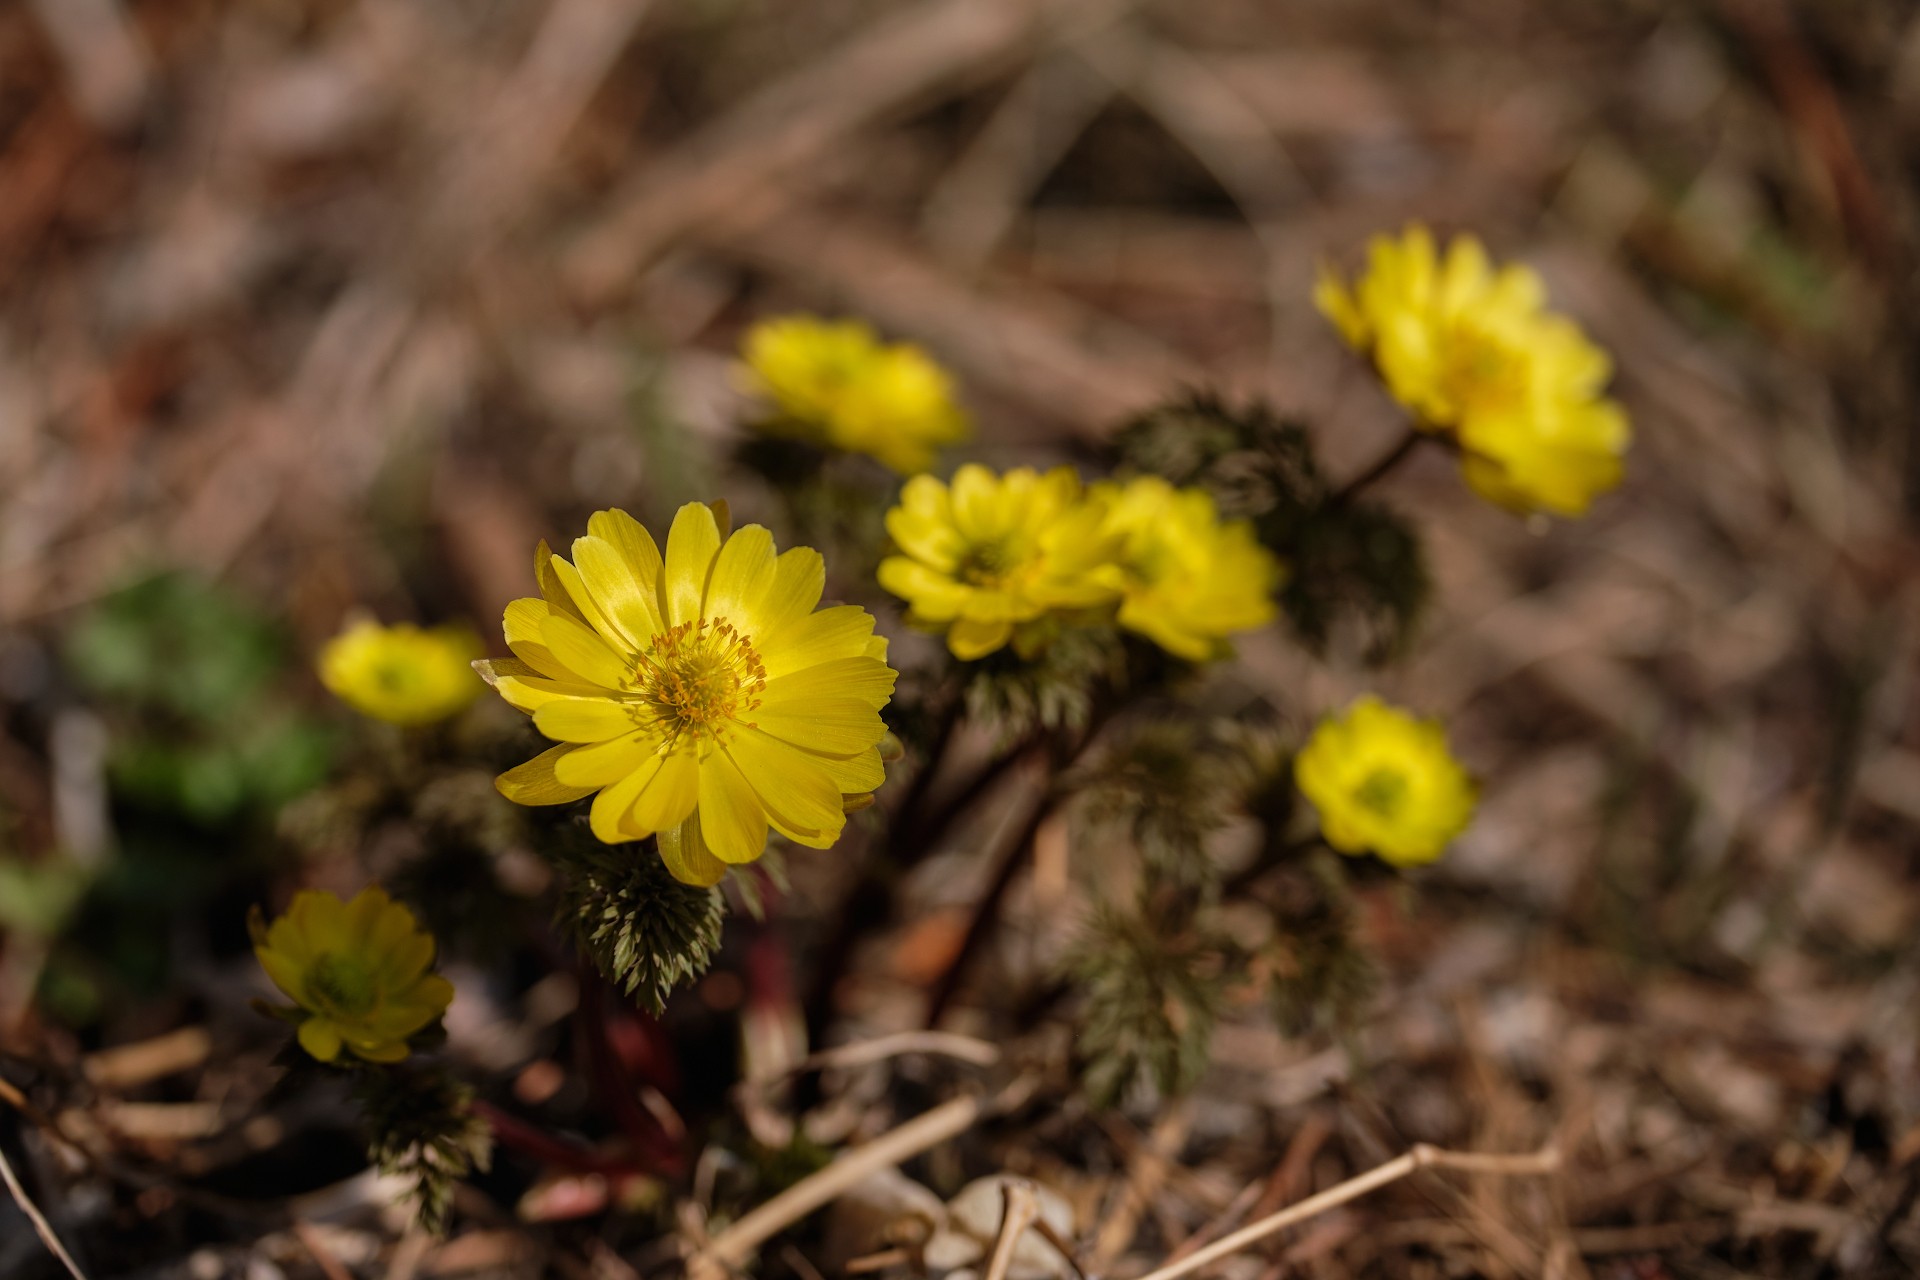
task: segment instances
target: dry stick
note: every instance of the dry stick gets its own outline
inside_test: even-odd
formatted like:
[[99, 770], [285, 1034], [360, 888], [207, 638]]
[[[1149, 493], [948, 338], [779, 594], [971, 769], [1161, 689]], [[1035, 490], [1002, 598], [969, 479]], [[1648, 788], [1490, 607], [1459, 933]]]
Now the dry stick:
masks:
[[825, 1049], [812, 1054], [787, 1068], [788, 1073], [861, 1066], [899, 1056], [918, 1053], [951, 1057], [982, 1068], [996, 1065], [1003, 1056], [998, 1046], [982, 1039], [951, 1032], [925, 1030], [900, 1032]]
[[892, 1167], [964, 1131], [984, 1117], [1010, 1110], [1031, 1094], [1032, 1082], [1020, 1081], [993, 1097], [965, 1097], [951, 1100], [857, 1148], [753, 1210], [711, 1240], [688, 1261], [690, 1280], [710, 1280], [745, 1262], [761, 1243], [821, 1208], [870, 1175]]
[[1012, 1179], [1002, 1183], [1003, 1216], [984, 1280], [1005, 1280], [1021, 1237], [1039, 1215], [1039, 1204], [1032, 1184], [1023, 1179]]
[[29, 1220], [39, 1237], [75, 1280], [88, 1279], [62, 1244], [51, 1225], [26, 1193], [4, 1151], [0, 1148], [0, 1175], [15, 1201]]
[[1424, 1168], [1447, 1168], [1504, 1176], [1539, 1176], [1557, 1172], [1562, 1162], [1557, 1148], [1551, 1145], [1529, 1154], [1460, 1153], [1419, 1144], [1401, 1156], [1316, 1195], [1258, 1221], [1181, 1260], [1148, 1273], [1139, 1280], [1179, 1280], [1299, 1222], [1349, 1202]]
[[295, 1219], [292, 1225], [293, 1232], [325, 1276], [326, 1280], [354, 1280], [325, 1242], [305, 1220]]

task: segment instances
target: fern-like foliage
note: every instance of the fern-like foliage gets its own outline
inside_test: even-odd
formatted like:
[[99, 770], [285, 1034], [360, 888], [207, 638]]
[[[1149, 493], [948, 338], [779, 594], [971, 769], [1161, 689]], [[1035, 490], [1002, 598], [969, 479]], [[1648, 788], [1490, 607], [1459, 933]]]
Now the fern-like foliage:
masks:
[[1355, 911], [1351, 890], [1336, 859], [1324, 850], [1306, 863], [1305, 873], [1283, 882], [1273, 906], [1276, 930], [1270, 957], [1274, 974], [1271, 995], [1276, 1024], [1285, 1032], [1299, 1034], [1319, 1025], [1345, 1031], [1354, 1025], [1377, 989], [1377, 968], [1355, 935]]
[[720, 944], [725, 907], [720, 889], [685, 885], [672, 877], [650, 842], [609, 847], [569, 832], [552, 849], [562, 871], [558, 913], [604, 976], [659, 1016], [673, 990], [705, 973]]
[[1130, 651], [1114, 628], [1101, 626], [1063, 626], [1048, 635], [1033, 636], [1024, 654], [1012, 645], [971, 664], [965, 694], [968, 716], [976, 722], [993, 725], [1004, 740], [1013, 741], [1041, 731], [1078, 730], [1088, 725], [1097, 691], [1126, 683]]
[[490, 1165], [492, 1136], [487, 1124], [472, 1112], [473, 1090], [440, 1068], [396, 1067], [356, 1072], [353, 1089], [368, 1136], [368, 1158], [382, 1175], [402, 1177], [412, 1183], [412, 1197], [420, 1223], [434, 1234], [444, 1233], [456, 1182]]
[[1164, 1094], [1184, 1093], [1196, 1084], [1209, 1062], [1211, 1042], [1237, 951], [1231, 940], [1194, 922], [1176, 929], [1146, 913], [1104, 906], [1096, 910], [1068, 963], [1069, 974], [1083, 987], [1086, 1000], [1076, 1044], [1084, 1090], [1097, 1107], [1116, 1106], [1138, 1082], [1150, 1083]]
[[1087, 783], [1088, 811], [1125, 832], [1141, 855], [1146, 871], [1155, 883], [1176, 888], [1196, 899], [1213, 897], [1219, 877], [1206, 846], [1208, 837], [1222, 826], [1238, 803], [1234, 762], [1209, 739], [1202, 726], [1185, 719], [1159, 719], [1133, 726], [1097, 765]]

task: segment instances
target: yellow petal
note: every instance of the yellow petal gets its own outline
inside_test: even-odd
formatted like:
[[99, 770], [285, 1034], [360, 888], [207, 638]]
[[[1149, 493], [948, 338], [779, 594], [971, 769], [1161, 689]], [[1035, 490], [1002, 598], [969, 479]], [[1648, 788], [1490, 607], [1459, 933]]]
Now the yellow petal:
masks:
[[563, 784], [591, 789], [612, 785], [648, 764], [651, 757], [657, 754], [659, 739], [652, 729], [640, 729], [607, 741], [575, 747], [555, 763], [555, 775]]
[[553, 555], [547, 542], [543, 539], [539, 542], [536, 550], [535, 567], [536, 578], [544, 600], [553, 611], [566, 614], [584, 622], [585, 618], [566, 585], [555, 572]]
[[813, 759], [794, 747], [757, 730], [744, 727], [727, 740], [724, 750], [757, 794], [771, 820], [785, 832], [838, 832], [844, 822], [840, 789]]
[[345, 918], [346, 934], [354, 951], [364, 954], [369, 950], [382, 917], [394, 905], [383, 888], [370, 884], [364, 888], [347, 903]]
[[575, 681], [553, 680], [538, 676], [523, 678], [503, 675], [494, 672], [489, 682], [508, 705], [530, 714], [549, 702], [566, 698], [595, 698], [605, 701], [605, 691], [595, 686]]
[[[983, 540], [1001, 531], [998, 513], [1001, 484], [997, 484], [992, 472], [979, 464], [968, 464], [959, 468], [953, 479], [951, 490], [953, 522], [961, 534], [969, 540]], [[1033, 473], [1023, 470], [1006, 473], [1001, 483], [1012, 487], [1022, 478], [1031, 483]]]
[[496, 778], [496, 787], [503, 796], [516, 803], [529, 806], [564, 804], [583, 798], [595, 789], [590, 786], [580, 786], [563, 783], [556, 777], [556, 762], [582, 749], [567, 743], [550, 749]]
[[963, 660], [975, 660], [1003, 648], [1012, 635], [1012, 622], [1005, 618], [990, 620], [963, 618], [954, 622], [948, 633], [948, 646], [954, 656]]
[[771, 533], [762, 526], [748, 525], [734, 533], [720, 549], [714, 559], [702, 612], [709, 619], [730, 621], [738, 629], [750, 635], [766, 630], [759, 622], [760, 606], [772, 584], [775, 562]]
[[639, 709], [635, 704], [614, 702], [606, 699], [562, 697], [546, 701], [533, 713], [534, 725], [542, 734], [557, 741], [576, 743], [597, 743], [629, 734], [639, 727]]
[[255, 949], [256, 957], [269, 977], [280, 991], [297, 1002], [303, 999], [305, 963], [287, 952], [265, 947]]
[[660, 756], [650, 756], [641, 762], [640, 766], [601, 791], [596, 797], [590, 811], [590, 826], [596, 838], [607, 844], [622, 843], [631, 838], [624, 833], [633, 804], [643, 789], [652, 781], [660, 766]]
[[878, 710], [890, 700], [898, 674], [884, 663], [870, 657], [860, 656], [831, 660], [769, 681], [762, 694], [762, 705], [779, 705], [805, 695], [857, 699]]
[[758, 610], [757, 635], [774, 636], [807, 616], [818, 606], [824, 588], [825, 578], [824, 560], [819, 552], [809, 547], [795, 547], [777, 556], [772, 583]]
[[833, 660], [858, 657], [864, 654], [874, 626], [873, 617], [858, 606], [842, 605], [816, 611], [777, 634], [766, 638], [757, 644], [768, 678], [774, 679]]
[[602, 612], [619, 631], [631, 650], [643, 651], [663, 627], [658, 613], [656, 581], [644, 581], [627, 559], [611, 542], [589, 536], [575, 540], [572, 549], [575, 564], [586, 589]]
[[563, 680], [576, 679], [551, 652], [541, 631], [541, 624], [555, 611], [544, 599], [524, 598], [510, 602], [505, 611], [503, 627], [507, 644], [515, 656], [546, 677]]
[[714, 511], [703, 503], [689, 503], [679, 509], [669, 533], [662, 584], [662, 595], [669, 624], [675, 625], [699, 619], [711, 566], [720, 549], [720, 534]]
[[588, 587], [577, 566], [556, 555], [552, 562], [555, 573], [566, 585], [579, 610], [586, 627], [601, 637], [612, 649], [632, 651], [643, 648], [643, 644], [633, 638], [607, 612]]
[[718, 883], [726, 875], [727, 865], [719, 861], [705, 845], [697, 813], [678, 826], [658, 832], [657, 842], [661, 858], [671, 874], [683, 883], [700, 887], [707, 887]]
[[596, 512], [588, 520], [588, 534], [611, 543], [633, 570], [645, 589], [655, 595], [657, 615], [657, 589], [663, 566], [662, 556], [651, 534], [625, 510], [611, 509]]
[[350, 1046], [355, 1055], [366, 1061], [385, 1064], [400, 1062], [408, 1056], [410, 1051], [404, 1039], [380, 1042], [353, 1043]]
[[684, 822], [698, 804], [700, 764], [692, 751], [682, 750], [666, 755], [649, 783], [639, 794], [632, 808], [630, 829], [642, 834], [659, 832]]
[[632, 670], [623, 656], [615, 653], [597, 633], [581, 622], [564, 615], [551, 615], [541, 623], [542, 635], [557, 659], [579, 679], [607, 689], [620, 689], [630, 680]]
[[753, 861], [764, 851], [768, 832], [767, 816], [752, 786], [723, 750], [712, 753], [699, 770], [699, 804], [700, 830], [712, 854], [721, 861], [736, 864]]
[[812, 695], [800, 695], [763, 703], [753, 714], [753, 723], [770, 735], [808, 750], [846, 756], [874, 746], [885, 736], [886, 728], [877, 710], [861, 699]]
[[846, 796], [870, 792], [885, 782], [885, 771], [878, 748], [870, 748], [864, 751], [843, 757], [809, 753], [809, 758], [826, 772], [843, 794], [843, 809], [852, 811], [845, 801]]
[[336, 1059], [342, 1046], [342, 1039], [339, 1032], [330, 1021], [316, 1016], [308, 1018], [299, 1025], [297, 1037], [302, 1047], [312, 1056], [321, 1062], [331, 1062]]

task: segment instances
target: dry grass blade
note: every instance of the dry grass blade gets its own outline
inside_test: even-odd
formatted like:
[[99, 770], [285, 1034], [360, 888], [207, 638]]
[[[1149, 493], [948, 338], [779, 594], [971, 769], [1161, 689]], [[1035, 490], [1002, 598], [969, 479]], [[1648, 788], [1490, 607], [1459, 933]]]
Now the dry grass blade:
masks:
[[766, 184], [812, 160], [864, 122], [890, 112], [1017, 49], [1029, 40], [1042, 7], [1027, 0], [942, 0], [907, 13], [835, 53], [776, 82], [645, 170], [611, 201], [611, 213], [569, 254], [565, 272], [585, 297], [602, 298], [624, 286], [663, 247], [700, 224], [767, 195]]
[[1015, 1107], [1031, 1093], [1032, 1083], [1021, 1081], [994, 1097], [959, 1097], [929, 1111], [850, 1152], [743, 1216], [688, 1260], [688, 1273], [692, 1280], [713, 1280], [745, 1262], [763, 1242], [826, 1205], [872, 1173], [894, 1166], [970, 1128], [982, 1118]]
[[1179, 1280], [1284, 1229], [1353, 1200], [1425, 1168], [1448, 1168], [1500, 1176], [1539, 1176], [1554, 1173], [1562, 1166], [1559, 1151], [1550, 1146], [1533, 1153], [1509, 1155], [1453, 1152], [1421, 1144], [1401, 1156], [1250, 1225], [1185, 1258], [1147, 1273], [1141, 1280]]
[[4, 1150], [0, 1150], [0, 1175], [16, 1203], [27, 1217], [39, 1237], [75, 1280], [87, 1280], [86, 1276], [61, 1242], [48, 1221], [24, 1190]]

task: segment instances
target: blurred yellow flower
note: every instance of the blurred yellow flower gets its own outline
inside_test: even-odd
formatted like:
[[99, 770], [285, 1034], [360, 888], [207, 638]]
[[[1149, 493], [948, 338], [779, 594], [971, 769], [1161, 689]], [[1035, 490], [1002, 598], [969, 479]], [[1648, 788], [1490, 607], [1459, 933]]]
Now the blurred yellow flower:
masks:
[[1428, 229], [1415, 224], [1398, 238], [1374, 237], [1367, 270], [1352, 287], [1324, 270], [1316, 288], [1315, 302], [1350, 345], [1371, 358], [1391, 395], [1413, 414], [1417, 428], [1453, 437], [1463, 452], [1463, 476], [1481, 496], [1516, 511], [1544, 510], [1567, 516], [1583, 515], [1595, 497], [1618, 484], [1631, 433], [1625, 413], [1603, 390], [1612, 370], [1610, 360], [1570, 319], [1544, 309], [1545, 289], [1537, 274], [1524, 266], [1492, 267], [1481, 244], [1470, 235], [1456, 238], [1441, 256]]
[[677, 512], [663, 556], [649, 532], [623, 510], [597, 511], [567, 561], [540, 545], [535, 564], [542, 597], [517, 600], [505, 612], [505, 636], [516, 658], [475, 664], [508, 703], [532, 715], [536, 729], [561, 744], [498, 778], [500, 792], [522, 805], [561, 804], [595, 794], [589, 821], [596, 837], [611, 844], [657, 835], [660, 854], [675, 877], [696, 886], [717, 883], [729, 865], [751, 862], [763, 853], [770, 828], [805, 846], [828, 848], [839, 838], [849, 807], [859, 807], [885, 778], [877, 746], [887, 732], [878, 711], [889, 701], [896, 677], [870, 615], [854, 605], [817, 609], [826, 577], [820, 553], [802, 546], [777, 555], [767, 529], [751, 524], [727, 536], [725, 504], [690, 503]]
[[745, 335], [740, 378], [748, 390], [768, 401], [774, 413], [756, 424], [768, 434], [797, 436], [823, 446], [870, 455], [901, 475], [928, 471], [940, 448], [968, 438], [969, 420], [957, 404], [950, 376], [919, 347], [905, 343], [883, 344], [862, 321], [825, 321], [807, 315], [762, 320]]
[[924, 475], [905, 484], [899, 504], [886, 513], [886, 527], [901, 551], [879, 565], [879, 584], [910, 604], [909, 621], [945, 633], [951, 653], [965, 661], [984, 657], [1009, 643], [1017, 624], [1033, 621], [1051, 610], [1107, 605], [1119, 595], [1111, 565], [1117, 539], [1103, 529], [1103, 507], [1087, 499], [1077, 475], [1065, 466], [1042, 474], [1025, 467], [999, 475], [973, 463], [960, 468], [950, 485]]
[[1104, 528], [1118, 539], [1118, 566], [1122, 595], [1117, 619], [1122, 626], [1145, 636], [1177, 656], [1198, 663], [1229, 652], [1226, 636], [1266, 625], [1277, 613], [1272, 596], [1284, 577], [1281, 563], [1258, 542], [1248, 521], [1222, 522], [1211, 494], [1199, 488], [1177, 489], [1159, 476], [1142, 476], [1123, 483], [1095, 485], [1091, 496], [1104, 510]]
[[1342, 853], [1373, 852], [1398, 866], [1433, 862], [1470, 821], [1477, 802], [1477, 787], [1449, 752], [1443, 728], [1437, 721], [1418, 719], [1371, 696], [1359, 698], [1339, 716], [1323, 719], [1295, 759], [1295, 778], [1302, 792], [1318, 811], [1325, 840]]
[[369, 886], [347, 903], [325, 891], [298, 892], [286, 913], [267, 925], [257, 907], [250, 913], [249, 928], [256, 956], [275, 985], [295, 1003], [299, 1042], [308, 1053], [322, 1062], [336, 1061], [343, 1047], [362, 1060], [380, 1063], [399, 1062], [409, 1054], [408, 1039], [444, 1013], [455, 992], [446, 979], [428, 972], [436, 953], [433, 935], [420, 929], [412, 913], [377, 886]]
[[386, 627], [368, 618], [355, 621], [323, 647], [317, 668], [324, 686], [364, 715], [399, 725], [418, 726], [448, 718], [467, 707], [482, 689], [470, 665], [484, 651], [477, 637], [464, 627], [449, 626], [426, 630], [407, 623]]

